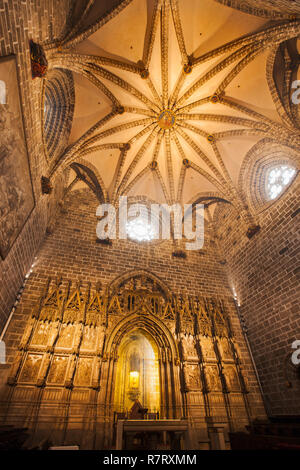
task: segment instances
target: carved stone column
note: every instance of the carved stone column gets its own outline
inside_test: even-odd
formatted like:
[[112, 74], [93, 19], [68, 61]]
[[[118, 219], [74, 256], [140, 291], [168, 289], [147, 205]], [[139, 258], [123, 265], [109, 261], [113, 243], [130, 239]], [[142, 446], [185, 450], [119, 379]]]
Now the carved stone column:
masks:
[[175, 399], [173, 386], [171, 376], [171, 359], [169, 355], [169, 351], [166, 347], [165, 353], [166, 351], [165, 372], [165, 378], [167, 386], [168, 403], [167, 410], [167, 418], [170, 419], [174, 418], [176, 413], [175, 410]]
[[180, 374], [179, 361], [180, 360], [176, 359], [171, 363], [172, 374], [174, 381], [174, 386], [175, 404], [176, 408], [175, 409], [175, 418], [181, 418], [183, 417], [183, 413], [182, 398], [180, 387]]
[[159, 365], [159, 371], [161, 388], [160, 401], [160, 418], [165, 419], [166, 417], [166, 405], [165, 388], [165, 384], [164, 367], [164, 363], [161, 357], [158, 359]]

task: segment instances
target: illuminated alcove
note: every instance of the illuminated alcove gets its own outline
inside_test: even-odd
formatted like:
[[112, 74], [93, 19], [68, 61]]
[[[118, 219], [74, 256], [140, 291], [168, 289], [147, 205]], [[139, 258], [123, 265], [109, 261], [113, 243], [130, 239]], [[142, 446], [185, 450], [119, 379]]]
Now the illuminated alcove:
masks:
[[119, 347], [119, 356], [116, 374], [115, 393], [115, 411], [123, 412], [131, 409], [137, 399], [143, 407], [148, 409], [148, 412], [155, 412], [159, 411], [160, 405], [160, 392], [159, 369], [158, 352], [156, 344], [148, 333], [141, 329], [136, 329], [125, 336], [122, 341]]

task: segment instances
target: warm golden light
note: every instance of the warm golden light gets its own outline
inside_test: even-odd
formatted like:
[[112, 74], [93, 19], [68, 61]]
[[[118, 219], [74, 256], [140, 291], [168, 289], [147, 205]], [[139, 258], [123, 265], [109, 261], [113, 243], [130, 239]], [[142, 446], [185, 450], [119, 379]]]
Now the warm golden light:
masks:
[[137, 371], [132, 371], [130, 372], [130, 376], [129, 387], [132, 388], [138, 388], [139, 386], [139, 372]]
[[125, 336], [120, 346], [118, 353], [119, 357], [116, 374], [115, 395], [115, 411], [130, 410], [134, 402], [138, 400], [144, 408], [154, 411], [158, 411], [160, 406], [160, 392], [159, 371], [158, 352], [156, 342], [143, 330], [138, 329]]

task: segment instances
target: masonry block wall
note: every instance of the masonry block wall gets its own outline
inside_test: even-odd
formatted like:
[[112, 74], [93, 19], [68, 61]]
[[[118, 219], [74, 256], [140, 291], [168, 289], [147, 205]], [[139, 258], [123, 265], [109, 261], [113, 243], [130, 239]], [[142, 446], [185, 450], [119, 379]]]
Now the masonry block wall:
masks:
[[[73, 289], [79, 280], [85, 290], [89, 281], [94, 287], [97, 282], [101, 283], [103, 289], [109, 286], [113, 280], [126, 273], [144, 270], [155, 275], [168, 286], [173, 294], [181, 293], [206, 297], [216, 297], [224, 299], [226, 310], [230, 318], [235, 338], [238, 344], [243, 370], [249, 392], [247, 396], [253, 418], [266, 416], [254, 371], [244, 339], [230, 289], [227, 282], [226, 272], [223, 265], [218, 262], [215, 255], [215, 247], [206, 239], [203, 252], [189, 252], [186, 259], [172, 258], [173, 245], [168, 242], [154, 244], [141, 244], [130, 241], [114, 241], [111, 247], [96, 243], [96, 209], [99, 203], [89, 190], [75, 190], [66, 198], [63, 213], [57, 220], [53, 233], [46, 238], [37, 256], [36, 263], [26, 285], [21, 301], [4, 337], [7, 348], [7, 357], [9, 364], [14, 362], [26, 325], [38, 303], [49, 277], [53, 279], [62, 276], [65, 284], [68, 279], [72, 282]], [[2, 401], [8, 392], [3, 390]]]
[[263, 17], [269, 17], [273, 19], [287, 18], [291, 18], [296, 17], [300, 15], [300, 6], [297, 0], [231, 0], [215, 0], [220, 3], [228, 6], [242, 11], [245, 13], [251, 14]]
[[[57, 191], [48, 199], [41, 195], [41, 176], [47, 173], [47, 164], [44, 152], [41, 128], [41, 89], [42, 81], [38, 79], [32, 80], [31, 75], [29, 44], [30, 38], [39, 43], [48, 43], [60, 37], [64, 32], [71, 3], [71, 0], [44, 0], [40, 3], [33, 0], [20, 1], [0, 0], [0, 57], [12, 55], [16, 56], [25, 134], [26, 138], [36, 206], [14, 245], [5, 260], [0, 259], [0, 330], [3, 329], [19, 289], [23, 282], [24, 278], [32, 263], [36, 252], [45, 234], [50, 214], [56, 211], [55, 204]], [[53, 184], [58, 187], [58, 194], [61, 194], [61, 185], [58, 181]]]
[[[300, 414], [300, 403], [299, 398], [300, 382], [285, 356], [292, 352], [291, 346], [293, 341], [300, 338], [300, 312], [299, 282], [300, 270], [299, 219], [299, 177], [285, 193], [267, 209], [258, 214], [257, 221], [262, 230], [249, 241], [245, 236], [244, 231], [239, 223], [238, 214], [227, 206], [220, 214], [217, 222], [219, 239], [222, 245], [227, 263], [228, 281], [230, 286], [235, 289], [240, 304], [240, 310], [245, 319], [254, 356], [271, 415]], [[287, 387], [287, 381], [291, 381], [291, 387]]]
[[[63, 179], [54, 182], [55, 189], [51, 196], [41, 195], [40, 177], [47, 173], [48, 165], [44, 151], [41, 124], [41, 80], [31, 78], [29, 43], [30, 38], [39, 43], [48, 43], [60, 38], [67, 27], [66, 23], [72, 0], [17, 1], [0, 0], [0, 56], [16, 55], [26, 138], [36, 204], [35, 208], [6, 259], [0, 261], [0, 332], [4, 326], [19, 289], [36, 255], [37, 260], [16, 311], [5, 336], [9, 364], [13, 362], [23, 332], [33, 307], [38, 302], [48, 278], [60, 276], [74, 283], [78, 280], [106, 285], [125, 271], [144, 269], [154, 273], [165, 281], [173, 292], [224, 297], [241, 350], [243, 363], [248, 378], [254, 416], [263, 415], [258, 387], [232, 299], [232, 287], [236, 291], [248, 329], [248, 334], [266, 398], [270, 415], [300, 414], [299, 394], [300, 386], [285, 360], [294, 339], [300, 339], [299, 292], [299, 184], [295, 183], [282, 197], [256, 218], [262, 230], [252, 239], [248, 241], [240, 224], [238, 214], [226, 207], [220, 211], [217, 232], [227, 262], [225, 266], [219, 263], [212, 240], [207, 240], [203, 252], [189, 252], [187, 260], [172, 258], [172, 247], [168, 243], [145, 245], [122, 241], [106, 247], [96, 242], [96, 210], [97, 202], [89, 192], [75, 192], [66, 199], [64, 211], [60, 216], [54, 231], [45, 236], [49, 221], [57, 211], [57, 201], [63, 197]], [[1, 372], [0, 383], [4, 385], [9, 370], [6, 366]], [[288, 2], [283, 0], [279, 3], [281, 12]], [[287, 387], [287, 381], [291, 381], [291, 387]], [[235, 3], [222, 1], [229, 5]], [[249, 0], [248, 5], [256, 3]]]

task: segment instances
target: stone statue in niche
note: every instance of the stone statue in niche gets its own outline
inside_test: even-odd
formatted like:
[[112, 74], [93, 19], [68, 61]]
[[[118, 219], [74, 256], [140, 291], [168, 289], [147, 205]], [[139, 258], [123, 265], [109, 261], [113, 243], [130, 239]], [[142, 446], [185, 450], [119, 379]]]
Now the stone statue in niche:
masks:
[[45, 380], [48, 369], [50, 363], [51, 357], [50, 353], [46, 353], [43, 358], [42, 367], [41, 367], [37, 381], [36, 385], [40, 386], [44, 385], [44, 380]]
[[73, 342], [73, 347], [75, 353], [78, 349], [80, 345], [83, 331], [83, 327], [81, 323], [74, 325], [74, 330], [75, 332]]
[[29, 340], [31, 334], [34, 327], [35, 319], [34, 317], [31, 317], [28, 322], [25, 329], [23, 336], [20, 342], [20, 348], [25, 348]]
[[106, 330], [105, 326], [101, 326], [97, 328], [97, 337], [98, 335], [96, 346], [97, 344], [97, 350], [100, 354], [103, 350], [104, 343]]
[[235, 340], [234, 339], [230, 341], [232, 341], [232, 346], [235, 354], [232, 352], [233, 358], [234, 356], [235, 355], [237, 361], [240, 363], [241, 361], [242, 353], [241, 355], [241, 350], [239, 346]]
[[92, 383], [92, 387], [95, 389], [99, 389], [100, 368], [101, 366], [101, 359], [100, 357], [96, 357], [96, 361], [95, 366], [93, 372]]
[[73, 382], [73, 378], [76, 365], [76, 359], [77, 359], [75, 354], [74, 354], [69, 357], [69, 365], [66, 378], [65, 381], [65, 387], [69, 388], [72, 387]]
[[10, 384], [14, 384], [18, 372], [20, 367], [23, 356], [23, 351], [19, 350], [16, 355], [10, 371], [8, 379], [8, 383]]
[[49, 348], [53, 347], [53, 345], [54, 345], [58, 335], [59, 327], [60, 324], [58, 320], [56, 321], [51, 323], [50, 325], [50, 329], [48, 339], [48, 344], [47, 344]]

